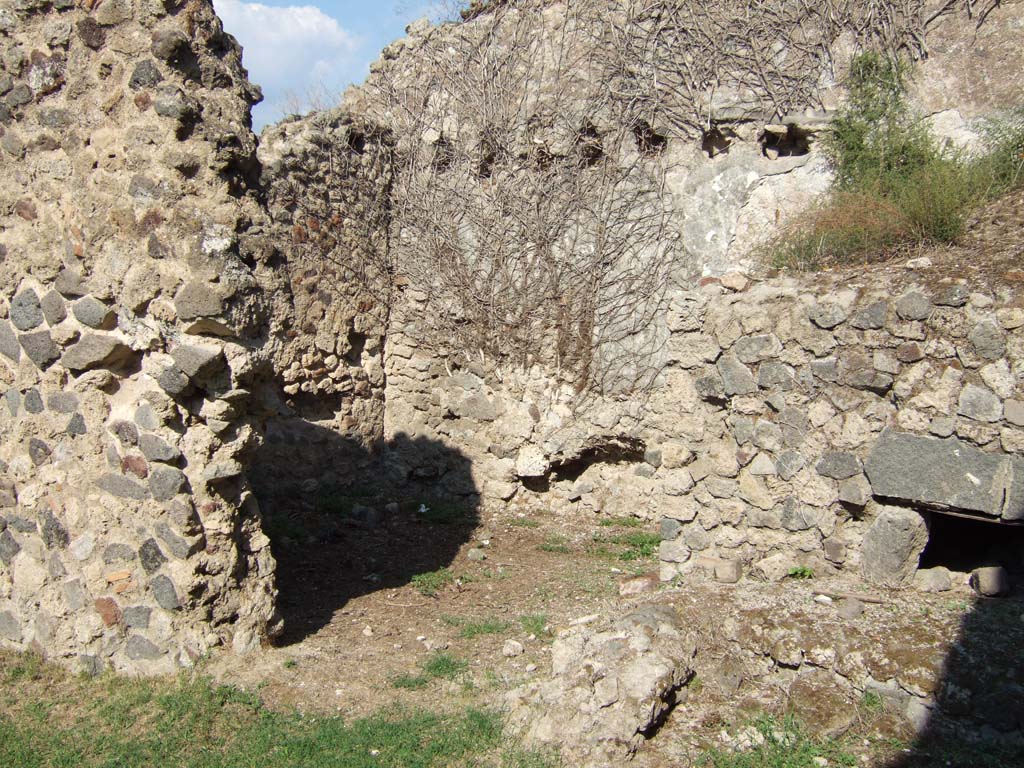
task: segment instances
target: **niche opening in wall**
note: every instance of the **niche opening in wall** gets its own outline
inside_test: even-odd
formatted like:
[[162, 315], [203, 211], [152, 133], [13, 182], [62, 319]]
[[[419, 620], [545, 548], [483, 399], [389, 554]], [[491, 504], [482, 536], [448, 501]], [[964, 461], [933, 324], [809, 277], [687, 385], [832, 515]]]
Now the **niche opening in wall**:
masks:
[[944, 567], [956, 572], [969, 572], [979, 567], [1002, 566], [1011, 572], [1024, 573], [1024, 526], [990, 521], [982, 518], [958, 516], [940, 513], [932, 513], [928, 543], [920, 559], [920, 568]]

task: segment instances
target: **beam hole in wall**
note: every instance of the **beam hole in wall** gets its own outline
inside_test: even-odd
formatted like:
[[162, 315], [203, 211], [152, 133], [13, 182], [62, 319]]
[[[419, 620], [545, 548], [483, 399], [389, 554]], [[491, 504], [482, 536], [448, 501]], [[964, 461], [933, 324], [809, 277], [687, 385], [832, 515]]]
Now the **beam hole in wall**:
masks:
[[432, 165], [435, 170], [442, 173], [450, 169], [454, 162], [455, 158], [455, 153], [454, 148], [451, 143], [443, 134], [434, 144], [434, 152], [432, 161]]
[[603, 143], [596, 127], [589, 121], [585, 121], [581, 127], [577, 136], [576, 144], [580, 164], [585, 167], [592, 167], [598, 164], [604, 155]]
[[667, 137], [656, 132], [647, 121], [641, 120], [634, 125], [633, 131], [637, 148], [641, 155], [647, 157], [652, 157], [663, 153], [667, 147], [668, 141]]
[[772, 160], [782, 157], [792, 157], [808, 155], [810, 148], [810, 134], [791, 123], [784, 126], [767, 126], [761, 135], [760, 140], [763, 155]]
[[364, 154], [366, 143], [366, 136], [361, 132], [356, 130], [352, 130], [348, 133], [347, 140], [347, 144], [348, 148], [353, 154], [360, 155]]
[[485, 179], [491, 178], [494, 165], [497, 161], [498, 153], [495, 143], [489, 139], [485, 139], [480, 142], [479, 150], [480, 158], [478, 168], [478, 178]]
[[729, 128], [717, 126], [713, 126], [703, 133], [701, 145], [702, 151], [710, 158], [714, 158], [722, 154], [727, 154], [733, 142], [736, 138], [735, 133]]
[[929, 568], [942, 566], [954, 571], [969, 572], [979, 567], [1002, 566], [1011, 572], [1024, 573], [1024, 525], [1015, 525], [993, 522], [982, 518], [964, 517], [937, 513], [931, 515], [928, 542], [920, 560], [920, 568]]

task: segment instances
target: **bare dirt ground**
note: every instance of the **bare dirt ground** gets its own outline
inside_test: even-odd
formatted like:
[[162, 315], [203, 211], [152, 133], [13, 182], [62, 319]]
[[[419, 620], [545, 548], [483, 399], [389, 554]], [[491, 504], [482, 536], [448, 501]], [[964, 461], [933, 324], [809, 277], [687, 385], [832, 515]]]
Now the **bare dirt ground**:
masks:
[[[505, 693], [526, 680], [549, 673], [551, 643], [560, 630], [580, 621], [607, 622], [641, 602], [673, 604], [698, 638], [697, 683], [654, 737], [639, 751], [634, 764], [646, 768], [689, 765], [702, 748], [722, 745], [723, 733], [759, 714], [796, 714], [818, 732], [843, 739], [866, 766], [889, 766], [913, 741], [913, 733], [893, 705], [881, 699], [868, 703], [835, 683], [831, 672], [811, 675], [795, 686], [796, 671], [778, 663], [773, 639], [784, 633], [794, 645], [843, 659], [851, 653], [878, 680], [892, 676], [931, 691], [945, 675], [964, 673], [947, 662], [980, 605], [965, 583], [941, 594], [878, 591], [850, 577], [718, 584], [697, 577], [630, 598], [618, 595], [621, 582], [656, 568], [652, 523], [604, 522], [597, 516], [575, 519], [546, 515], [519, 517], [507, 510], [466, 524], [425, 522], [412, 511], [401, 511], [371, 528], [349, 522], [315, 547], [294, 544], [279, 554], [281, 599], [289, 629], [279, 645], [247, 658], [244, 666], [227, 657], [211, 661], [209, 671], [222, 680], [258, 691], [270, 707], [357, 716], [388, 708], [454, 709], [468, 705], [500, 707]], [[991, 656], [1024, 644], [1024, 602], [1012, 597], [985, 613], [990, 624], [972, 634], [999, 639], [991, 648], [976, 648], [997, 675], [1017, 662]], [[430, 597], [408, 581], [418, 560], [434, 566], [430, 547], [456, 547], [448, 570], [451, 580]], [[868, 594], [877, 598], [858, 618], [842, 619], [835, 603], [814, 600], [817, 592]], [[433, 677], [422, 671], [440, 653], [456, 667]], [[509, 639], [522, 643], [523, 653], [507, 657], [502, 650]]]

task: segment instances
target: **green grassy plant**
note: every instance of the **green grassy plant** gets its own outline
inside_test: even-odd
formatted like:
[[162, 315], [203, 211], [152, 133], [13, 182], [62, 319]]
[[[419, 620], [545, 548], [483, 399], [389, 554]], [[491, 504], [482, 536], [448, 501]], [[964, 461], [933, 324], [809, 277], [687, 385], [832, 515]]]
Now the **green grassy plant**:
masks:
[[413, 587], [421, 594], [429, 597], [436, 596], [441, 589], [455, 582], [455, 577], [452, 571], [448, 568], [441, 568], [434, 571], [414, 575], [411, 580]]

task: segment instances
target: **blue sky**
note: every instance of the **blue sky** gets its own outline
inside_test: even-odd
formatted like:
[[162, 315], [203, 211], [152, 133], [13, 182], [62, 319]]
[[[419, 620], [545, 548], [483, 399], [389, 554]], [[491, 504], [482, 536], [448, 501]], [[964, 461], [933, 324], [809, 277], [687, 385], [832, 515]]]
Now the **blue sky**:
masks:
[[349, 84], [365, 79], [370, 64], [388, 43], [403, 36], [406, 24], [425, 16], [437, 18], [444, 3], [433, 0], [320, 0], [303, 1], [261, 0], [255, 3], [242, 0], [213, 0], [226, 30], [237, 38], [244, 47], [243, 60], [251, 79], [263, 88], [264, 102], [253, 110], [256, 130], [294, 111], [295, 102], [307, 103], [311, 94], [321, 102], [332, 103]]

